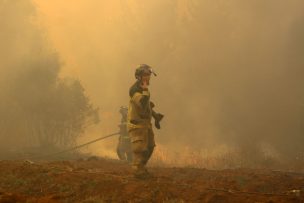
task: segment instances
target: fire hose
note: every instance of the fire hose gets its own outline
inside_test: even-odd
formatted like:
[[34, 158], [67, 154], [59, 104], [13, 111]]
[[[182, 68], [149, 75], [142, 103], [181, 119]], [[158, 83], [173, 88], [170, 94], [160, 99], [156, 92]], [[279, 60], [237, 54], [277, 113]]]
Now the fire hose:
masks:
[[99, 141], [113, 136], [118, 135], [121, 133], [119, 132], [115, 132], [117, 133], [113, 133], [96, 139], [80, 145], [75, 146], [71, 148], [67, 149], [57, 152], [43, 155], [39, 155], [25, 158], [28, 159], [38, 159], [42, 158], [51, 157], [56, 155], [63, 154], [68, 152], [73, 151], [75, 150], [91, 144]]

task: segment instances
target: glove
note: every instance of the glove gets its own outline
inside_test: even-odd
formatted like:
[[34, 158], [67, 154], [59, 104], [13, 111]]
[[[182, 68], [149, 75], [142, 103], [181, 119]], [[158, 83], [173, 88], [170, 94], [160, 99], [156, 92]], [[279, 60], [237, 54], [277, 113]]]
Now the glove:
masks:
[[159, 129], [161, 128], [160, 123], [161, 120], [163, 119], [164, 115], [159, 113], [156, 113], [154, 117], [155, 122], [155, 126], [158, 130]]

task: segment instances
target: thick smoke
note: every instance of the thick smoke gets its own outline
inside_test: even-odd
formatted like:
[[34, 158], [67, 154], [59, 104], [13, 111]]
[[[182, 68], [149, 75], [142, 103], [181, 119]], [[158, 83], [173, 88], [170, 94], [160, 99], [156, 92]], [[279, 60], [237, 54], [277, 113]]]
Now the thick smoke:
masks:
[[[263, 146], [272, 149], [280, 158], [288, 160], [303, 157], [304, 129], [304, 98], [303, 94], [304, 80], [304, 17], [303, 13], [304, 3], [300, 0], [263, 0], [254, 1], [232, 0], [223, 1], [217, 0], [152, 0], [146, 1], [134, 0], [122, 1], [76, 0], [72, 3], [56, 0], [52, 1], [35, 1], [38, 8], [40, 20], [47, 29], [47, 35], [66, 63], [62, 74], [77, 76], [82, 80], [94, 102], [100, 106], [103, 121], [99, 128], [92, 132], [99, 135], [114, 131], [119, 120], [118, 108], [128, 103], [128, 89], [134, 81], [133, 73], [137, 64], [146, 63], [154, 67], [159, 76], [152, 79], [151, 93], [158, 110], [166, 115], [161, 131], [156, 132], [156, 138], [159, 145], [163, 145], [171, 150], [181, 150], [185, 145], [194, 149], [215, 148], [222, 144], [238, 149], [250, 159], [259, 159]], [[99, 145], [115, 152], [115, 142], [109, 141]], [[14, 11], [11, 15], [23, 13]], [[92, 149], [98, 151], [97, 147]], [[26, 46], [21, 46], [20, 50]]]
[[59, 145], [65, 147], [75, 144], [76, 138], [83, 133], [86, 123], [87, 117], [92, 117], [94, 110], [90, 104], [79, 81], [72, 79], [65, 79], [59, 78], [59, 72], [62, 65], [55, 51], [51, 49], [43, 31], [37, 20], [36, 9], [33, 3], [29, 0], [0, 0], [0, 45], [1, 43], [0, 52], [0, 113], [1, 117], [0, 124], [0, 156], [7, 157], [11, 151], [21, 152], [27, 148], [40, 147], [45, 150], [48, 147], [55, 147]]

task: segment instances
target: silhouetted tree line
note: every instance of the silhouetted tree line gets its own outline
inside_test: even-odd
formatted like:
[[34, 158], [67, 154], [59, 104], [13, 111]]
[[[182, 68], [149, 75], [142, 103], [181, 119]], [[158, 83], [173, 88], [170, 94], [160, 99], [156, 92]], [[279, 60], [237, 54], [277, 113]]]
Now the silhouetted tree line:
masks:
[[35, 24], [35, 10], [31, 0], [14, 0], [10, 1], [0, 0], [0, 44], [5, 46], [0, 47], [0, 114], [0, 146], [2, 150], [20, 150], [26, 147], [39, 147], [43, 148], [62, 147], [66, 147], [74, 145], [78, 137], [82, 136], [87, 126], [98, 123], [98, 109], [94, 108], [85, 92], [85, 90], [79, 80], [71, 78], [63, 78], [59, 77], [59, 72], [62, 65], [55, 51], [50, 49], [41, 28]]

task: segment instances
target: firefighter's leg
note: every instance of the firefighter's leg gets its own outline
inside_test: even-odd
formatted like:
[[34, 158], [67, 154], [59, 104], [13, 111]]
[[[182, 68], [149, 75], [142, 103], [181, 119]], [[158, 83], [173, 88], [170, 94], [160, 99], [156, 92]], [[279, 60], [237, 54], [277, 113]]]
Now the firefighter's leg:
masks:
[[134, 175], [139, 177], [141, 176], [145, 176], [147, 173], [147, 171], [145, 167], [148, 148], [147, 147], [147, 129], [136, 129], [134, 130], [129, 132], [129, 133], [131, 140], [131, 146], [133, 154], [133, 159], [132, 166], [134, 170]]
[[126, 142], [126, 146], [125, 144], [126, 147], [125, 152], [126, 150], [126, 154], [127, 160], [130, 164], [131, 163], [133, 159], [133, 155], [131, 147], [131, 143], [130, 139], [127, 139]]
[[151, 157], [153, 153], [155, 145], [154, 134], [152, 129], [150, 129], [148, 130], [147, 145], [147, 150], [145, 154], [145, 166]]
[[120, 160], [126, 160], [126, 158], [122, 143], [121, 138], [119, 138], [119, 142], [117, 148], [117, 154]]

